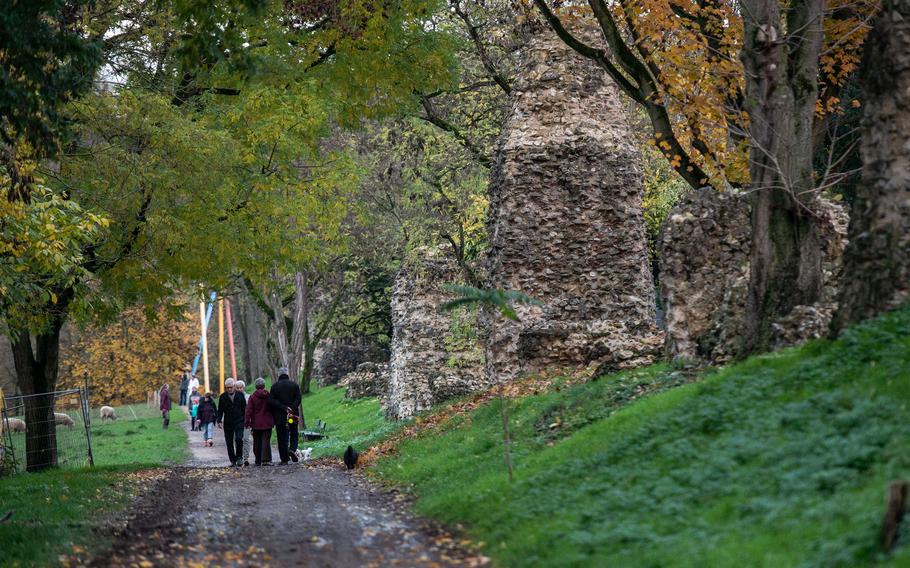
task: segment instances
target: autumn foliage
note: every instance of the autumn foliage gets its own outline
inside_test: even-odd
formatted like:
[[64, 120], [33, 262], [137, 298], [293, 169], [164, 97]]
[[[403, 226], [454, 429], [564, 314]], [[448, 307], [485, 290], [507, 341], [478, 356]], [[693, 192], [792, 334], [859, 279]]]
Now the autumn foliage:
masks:
[[148, 392], [160, 388], [163, 383], [169, 382], [176, 397], [177, 391], [175, 387], [184, 366], [195, 353], [198, 337], [198, 329], [189, 315], [182, 322], [167, 318], [163, 311], [159, 312], [157, 322], [149, 321], [140, 307], [125, 310], [117, 322], [103, 326], [93, 326], [76, 332], [76, 340], [62, 347], [59, 389], [83, 387], [83, 374], [88, 372], [92, 406], [144, 402]]

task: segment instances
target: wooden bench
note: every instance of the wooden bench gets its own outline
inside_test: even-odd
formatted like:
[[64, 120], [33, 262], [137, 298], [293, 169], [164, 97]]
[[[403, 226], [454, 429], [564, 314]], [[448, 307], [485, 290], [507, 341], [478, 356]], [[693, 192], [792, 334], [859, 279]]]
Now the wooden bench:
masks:
[[317, 419], [316, 424], [316, 430], [304, 430], [302, 433], [304, 441], [318, 440], [326, 438], [327, 436], [326, 432], [327, 424], [320, 419]]

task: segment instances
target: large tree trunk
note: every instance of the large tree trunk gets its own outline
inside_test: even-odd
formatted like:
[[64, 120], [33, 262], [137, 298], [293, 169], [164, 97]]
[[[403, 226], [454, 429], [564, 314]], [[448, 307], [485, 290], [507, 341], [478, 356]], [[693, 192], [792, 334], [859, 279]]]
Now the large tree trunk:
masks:
[[301, 389], [304, 394], [309, 393], [311, 389], [311, 385], [314, 374], [315, 364], [315, 350], [318, 345], [318, 341], [307, 341], [304, 348], [304, 354], [301, 378]]
[[823, 38], [822, 25], [824, 0], [792, 0], [786, 14], [788, 34], [781, 30], [781, 4], [776, 0], [745, 0], [743, 4], [744, 44], [742, 55], [746, 73], [746, 102], [750, 123], [750, 169], [753, 198], [750, 282], [741, 355], [768, 348], [772, 322], [788, 314], [796, 306], [816, 303], [822, 292], [821, 250], [813, 213], [814, 200], [812, 158], [813, 125], [817, 92], [818, 61]]
[[863, 178], [852, 211], [848, 245], [846, 249], [838, 312], [832, 324], [832, 332], [836, 334], [849, 325], [896, 307], [910, 299], [910, 141], [910, 36], [910, 0], [891, 0], [885, 2], [867, 42], [863, 68], [863, 78], [866, 95], [865, 130], [862, 140]]
[[[15, 365], [18, 387], [25, 397], [25, 420], [27, 425], [26, 440], [26, 471], [36, 471], [57, 466], [56, 426], [54, 416], [54, 396], [49, 394], [55, 390], [59, 367], [60, 334], [65, 319], [65, 315], [54, 315], [47, 329], [32, 338], [31, 334], [23, 331], [11, 344]], [[65, 313], [65, 304], [59, 308]]]
[[263, 376], [267, 370], [266, 363], [268, 357], [266, 347], [267, 337], [267, 326], [258, 307], [251, 298], [249, 293], [244, 287], [237, 296], [238, 309], [235, 314], [241, 347], [241, 351], [244, 362], [244, 374], [245, 380], [249, 385], [257, 378]]

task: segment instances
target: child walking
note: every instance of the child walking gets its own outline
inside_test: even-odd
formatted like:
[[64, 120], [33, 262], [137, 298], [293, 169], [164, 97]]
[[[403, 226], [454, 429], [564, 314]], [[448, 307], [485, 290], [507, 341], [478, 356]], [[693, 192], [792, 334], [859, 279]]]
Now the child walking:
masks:
[[197, 416], [198, 412], [199, 402], [198, 397], [197, 400], [190, 400], [190, 407], [191, 431], [197, 431]]
[[200, 422], [200, 428], [202, 432], [204, 446], [213, 446], [213, 439], [217, 413], [217, 408], [211, 392], [207, 392], [204, 397], [200, 402], [197, 409], [197, 415]]

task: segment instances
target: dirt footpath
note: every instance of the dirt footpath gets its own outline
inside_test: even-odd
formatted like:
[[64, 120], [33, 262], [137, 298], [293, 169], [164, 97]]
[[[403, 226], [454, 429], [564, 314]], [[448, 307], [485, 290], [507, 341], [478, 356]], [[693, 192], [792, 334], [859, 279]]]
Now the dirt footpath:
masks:
[[[94, 566], [135, 566], [141, 568], [157, 566], [211, 566], [404, 567], [484, 566], [487, 560], [470, 552], [436, 525], [411, 514], [404, 499], [369, 482], [361, 473], [346, 471], [340, 461], [330, 460], [285, 466], [233, 468], [209, 466], [219, 458], [207, 448], [203, 449], [195, 437], [190, 440], [195, 453], [190, 466], [163, 471], [153, 484], [132, 506], [127, 520], [111, 530], [115, 543], [111, 551], [89, 562]], [[228, 461], [222, 457], [219, 466]]]

